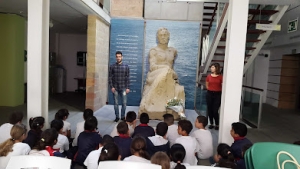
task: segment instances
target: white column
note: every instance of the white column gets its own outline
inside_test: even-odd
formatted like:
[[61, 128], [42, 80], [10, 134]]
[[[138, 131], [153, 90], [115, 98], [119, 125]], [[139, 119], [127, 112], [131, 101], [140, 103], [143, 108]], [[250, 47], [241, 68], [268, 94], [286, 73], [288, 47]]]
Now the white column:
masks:
[[229, 16], [228, 20], [226, 46], [223, 76], [222, 98], [222, 102], [220, 112], [220, 121], [219, 142], [226, 143], [230, 145], [234, 141], [230, 134], [231, 126], [232, 122], [238, 122], [239, 120], [240, 107], [243, 72], [245, 52], [246, 34], [247, 29], [248, 11], [249, 0], [229, 0], [229, 7], [228, 11]]
[[27, 34], [28, 40], [28, 67], [27, 98], [27, 118], [38, 116], [43, 116], [45, 119], [45, 127], [48, 127], [48, 90], [49, 68], [49, 14], [50, 0], [28, 0], [28, 30]]

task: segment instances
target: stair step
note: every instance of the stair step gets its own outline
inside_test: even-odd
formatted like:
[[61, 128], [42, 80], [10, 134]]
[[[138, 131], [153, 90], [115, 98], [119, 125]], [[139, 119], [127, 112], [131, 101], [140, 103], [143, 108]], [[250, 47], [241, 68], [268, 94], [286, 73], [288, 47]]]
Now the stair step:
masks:
[[[210, 62], [217, 62], [224, 63], [224, 60], [213, 60]], [[247, 61], [244, 61], [244, 63], [247, 63]]]
[[257, 48], [253, 47], [246, 47], [246, 50], [255, 50]]
[[247, 30], [247, 34], [262, 34], [266, 32], [267, 31], [259, 30]]
[[207, 10], [214, 10], [215, 8], [216, 7], [208, 6], [204, 6], [204, 9]]
[[203, 18], [203, 21], [211, 21], [213, 19], [209, 18]]
[[[246, 42], [260, 42], [262, 40], [258, 39], [247, 39]], [[221, 38], [220, 41], [226, 41], [226, 38]]]
[[225, 49], [225, 46], [217, 46], [218, 49]]
[[258, 15], [272, 15], [278, 12], [277, 10], [265, 10], [253, 9], [249, 9], [249, 13], [248, 11], [249, 14]]
[[205, 12], [204, 14], [203, 12], [203, 15], [208, 16], [210, 16], [214, 14], [214, 13]]
[[[225, 53], [215, 53], [214, 56], [225, 56]], [[246, 54], [245, 57], [250, 57], [251, 55], [250, 54]]]
[[264, 20], [248, 20], [248, 24], [254, 24], [259, 23], [264, 24], [268, 24], [272, 23], [272, 21]]
[[245, 57], [250, 57], [251, 55], [250, 54], [246, 54]]
[[207, 27], [211, 25], [209, 24], [204, 24], [201, 26], [207, 26]]

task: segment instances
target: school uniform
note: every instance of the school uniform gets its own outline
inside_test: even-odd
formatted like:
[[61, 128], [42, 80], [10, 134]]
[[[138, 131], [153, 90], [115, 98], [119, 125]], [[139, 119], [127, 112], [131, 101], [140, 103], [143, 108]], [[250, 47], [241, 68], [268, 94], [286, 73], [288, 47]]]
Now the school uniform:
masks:
[[130, 156], [131, 154], [130, 148], [132, 140], [133, 139], [128, 136], [123, 134], [120, 134], [120, 135], [113, 138], [115, 143], [118, 147], [120, 151], [121, 159], [122, 161], [125, 158]]
[[199, 151], [198, 145], [196, 139], [194, 137], [188, 136], [182, 136], [178, 138], [177, 138], [175, 142], [180, 144], [184, 147], [186, 151], [186, 155], [183, 161], [183, 163], [187, 163], [191, 165], [197, 165], [197, 160], [195, 154], [195, 153]]
[[87, 168], [88, 169], [98, 169], [98, 161], [101, 154], [102, 148], [104, 147], [100, 147], [98, 150], [94, 150], [90, 152], [86, 159], [85, 158], [84, 164]]
[[10, 152], [5, 156], [1, 156], [0, 159], [0, 169], [5, 169], [9, 161], [12, 156], [27, 155], [28, 155], [31, 149], [30, 148], [28, 144], [22, 143], [15, 143], [12, 148], [13, 150], [14, 151]]
[[57, 143], [52, 147], [55, 149], [59, 149], [59, 152], [62, 153], [69, 150], [69, 141], [67, 137], [65, 135], [59, 134], [57, 139]]
[[132, 137], [136, 136], [140, 136], [146, 138], [152, 136], [156, 135], [155, 134], [155, 133], [154, 129], [150, 126], [147, 125], [149, 124], [141, 124], [137, 126], [136, 126], [134, 130], [134, 132], [132, 136]]
[[123, 161], [140, 162], [143, 163], [151, 163], [150, 160], [148, 160], [144, 158], [133, 155], [130, 156], [125, 158]]
[[[118, 132], [117, 131], [117, 125], [119, 124], [116, 124], [110, 135], [112, 137], [119, 136]], [[129, 135], [132, 136], [134, 132], [134, 128], [130, 125], [127, 123], [129, 131]]]
[[171, 146], [175, 143], [176, 139], [180, 137], [180, 135], [178, 133], [178, 126], [174, 124], [173, 124], [169, 126], [168, 125], [168, 130], [166, 135], [167, 141], [168, 139], [170, 143], [170, 147]]
[[162, 151], [160, 152], [165, 152], [168, 156], [170, 153], [170, 145], [169, 141], [162, 137], [163, 136], [156, 135], [154, 136], [149, 137], [146, 139], [147, 145], [147, 152], [149, 153], [150, 157], [156, 153], [157, 152]]
[[72, 146], [77, 146], [78, 137], [80, 133], [84, 131], [84, 125], [85, 121], [83, 121], [78, 123], [77, 122], [75, 136], [72, 143]]
[[195, 130], [191, 135], [192, 137], [196, 138], [199, 147], [199, 151], [197, 153], [198, 158], [203, 159], [207, 159], [212, 156], [213, 156], [213, 142], [211, 132], [209, 130], [201, 129], [197, 129], [199, 130]]

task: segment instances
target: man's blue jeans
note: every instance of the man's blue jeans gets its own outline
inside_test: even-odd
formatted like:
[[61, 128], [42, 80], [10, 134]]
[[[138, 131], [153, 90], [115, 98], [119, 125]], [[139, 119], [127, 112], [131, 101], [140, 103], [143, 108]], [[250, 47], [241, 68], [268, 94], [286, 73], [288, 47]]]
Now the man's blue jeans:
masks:
[[114, 98], [114, 107], [116, 118], [120, 117], [119, 116], [119, 108], [118, 101], [119, 95], [120, 95], [122, 102], [121, 114], [121, 118], [125, 118], [125, 113], [127, 101], [127, 98], [126, 89], [122, 89], [120, 90], [115, 90], [114, 94], [113, 92]]

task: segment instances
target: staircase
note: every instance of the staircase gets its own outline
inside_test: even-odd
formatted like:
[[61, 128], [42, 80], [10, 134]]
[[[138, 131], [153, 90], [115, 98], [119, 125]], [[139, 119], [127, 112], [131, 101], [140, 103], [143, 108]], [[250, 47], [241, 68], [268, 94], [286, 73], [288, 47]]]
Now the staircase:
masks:
[[[203, 36], [202, 51], [202, 57], [198, 80], [198, 83], [203, 84], [205, 83], [205, 79], [208, 73], [210, 73], [209, 66], [210, 68], [211, 63], [219, 63], [223, 70], [225, 56], [226, 42], [226, 34], [227, 30], [226, 27], [228, 19], [228, 11], [227, 11], [229, 4], [227, 3], [224, 7], [218, 23], [213, 38], [210, 38], [212, 42], [208, 42], [209, 36], [212, 32], [212, 24], [207, 24], [208, 22], [211, 23], [215, 20], [215, 16], [217, 11], [216, 8], [218, 8], [218, 3], [215, 4], [215, 8], [211, 8], [211, 3], [204, 3], [204, 10], [211, 10], [211, 19], [209, 22], [207, 17], [205, 18], [208, 12], [203, 12], [205, 13], [203, 21], [203, 29], [207, 30], [205, 36]], [[288, 8], [288, 5], [283, 6], [265, 5], [253, 5], [249, 5], [248, 18], [247, 34], [245, 50], [244, 68], [243, 73], [245, 73], [253, 62], [256, 57], [270, 35], [273, 32], [271, 31], [258, 30], [255, 28], [257, 23], [264, 24], [277, 24], [284, 14]]]

